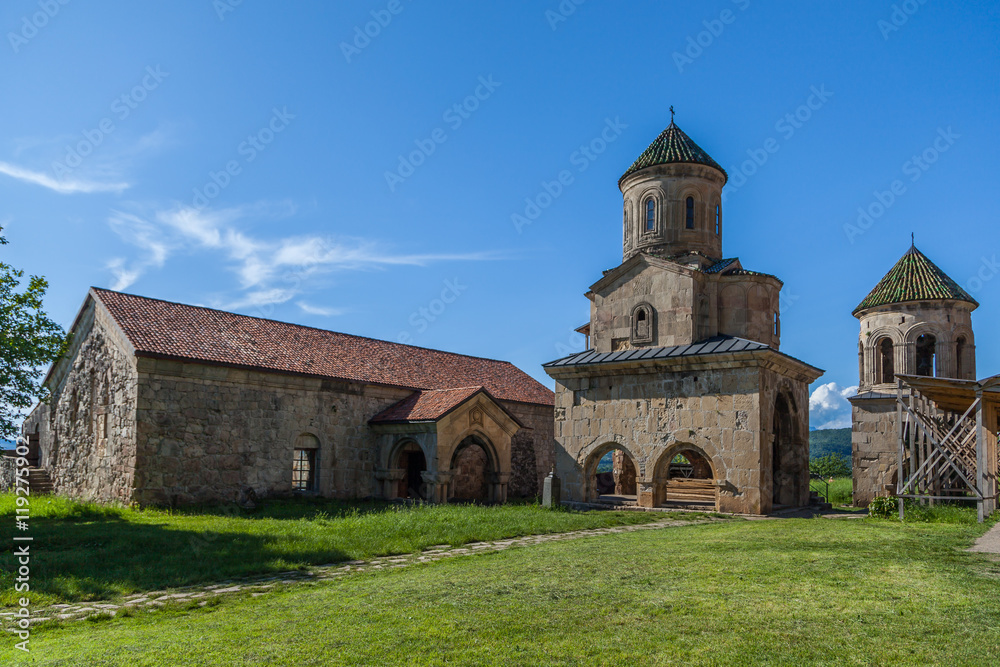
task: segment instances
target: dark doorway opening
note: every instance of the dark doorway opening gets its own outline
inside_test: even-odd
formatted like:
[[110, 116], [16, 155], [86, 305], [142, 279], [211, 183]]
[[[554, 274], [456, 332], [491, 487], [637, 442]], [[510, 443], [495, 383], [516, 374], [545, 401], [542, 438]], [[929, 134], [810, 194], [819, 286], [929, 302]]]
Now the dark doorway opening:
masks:
[[409, 443], [403, 447], [398, 456], [397, 467], [405, 471], [404, 477], [399, 482], [398, 496], [402, 498], [423, 499], [424, 483], [422, 473], [427, 470], [425, 457], [421, 448], [415, 443]]

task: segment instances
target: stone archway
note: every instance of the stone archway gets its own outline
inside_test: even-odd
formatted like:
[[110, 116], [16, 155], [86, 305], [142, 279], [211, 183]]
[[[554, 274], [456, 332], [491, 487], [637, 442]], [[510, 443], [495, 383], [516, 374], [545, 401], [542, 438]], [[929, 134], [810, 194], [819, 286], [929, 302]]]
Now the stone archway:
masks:
[[[617, 502], [637, 502], [639, 467], [631, 452], [619, 443], [611, 442], [600, 446], [591, 452], [586, 458], [583, 465], [584, 473], [584, 501], [589, 502], [599, 502], [604, 495]], [[605, 464], [606, 471], [602, 466], [602, 460]]]
[[685, 443], [679, 443], [663, 454], [658, 461], [654, 477], [655, 481], [654, 501], [657, 506], [692, 509], [718, 509], [718, 490], [717, 475], [710, 456], [698, 447]]
[[[781, 391], [775, 401], [772, 424], [771, 469], [772, 495], [772, 508], [779, 506], [800, 506], [802, 479], [808, 480], [808, 475], [804, 474], [801, 450], [804, 445], [798, 441], [798, 435], [796, 427], [796, 407], [793, 400]], [[807, 453], [804, 465], [808, 466]]]
[[402, 471], [397, 487], [397, 497], [411, 499], [424, 499], [426, 494], [425, 485], [422, 474], [427, 472], [427, 465], [426, 458], [422, 449], [418, 444], [410, 440], [402, 444], [396, 452], [392, 465], [394, 469]]
[[503, 502], [495, 497], [494, 489], [497, 470], [495, 451], [487, 439], [476, 435], [469, 435], [461, 441], [452, 454], [450, 462], [451, 476], [449, 490], [449, 501], [486, 503], [495, 501]]

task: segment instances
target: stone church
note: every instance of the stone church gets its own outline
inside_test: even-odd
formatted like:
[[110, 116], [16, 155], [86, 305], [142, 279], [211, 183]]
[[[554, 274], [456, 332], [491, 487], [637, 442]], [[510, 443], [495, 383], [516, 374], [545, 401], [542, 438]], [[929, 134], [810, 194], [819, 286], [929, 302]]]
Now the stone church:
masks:
[[258, 495], [302, 493], [341, 498], [420, 498], [433, 501], [466, 500], [501, 502], [512, 496], [535, 496], [553, 463], [553, 393], [510, 363], [409, 346], [93, 288], [74, 322], [69, 353], [53, 365], [45, 380], [52, 394], [50, 402], [38, 405], [22, 426], [34, 463], [48, 474], [55, 493], [87, 500], [171, 504], [236, 500], [251, 489]]
[[898, 478], [898, 444], [899, 422], [896, 406], [898, 375], [976, 380], [975, 342], [971, 319], [978, 302], [915, 247], [911, 247], [852, 313], [861, 322], [858, 346], [859, 370], [859, 394], [852, 398], [852, 460], [855, 506], [867, 506], [874, 497], [895, 494]]
[[722, 254], [723, 222], [722, 191], [728, 177], [723, 169], [672, 121], [618, 181], [623, 197], [623, 261], [590, 287], [591, 321], [577, 330], [589, 337], [589, 350], [544, 365], [556, 384], [555, 412], [556, 466], [567, 499], [588, 502], [600, 500], [597, 464], [613, 450], [615, 493], [644, 507], [692, 504], [727, 512], [765, 514], [779, 508], [809, 504], [808, 439], [808, 387], [823, 371], [780, 352], [780, 280], [774, 276], [745, 269], [739, 259]]

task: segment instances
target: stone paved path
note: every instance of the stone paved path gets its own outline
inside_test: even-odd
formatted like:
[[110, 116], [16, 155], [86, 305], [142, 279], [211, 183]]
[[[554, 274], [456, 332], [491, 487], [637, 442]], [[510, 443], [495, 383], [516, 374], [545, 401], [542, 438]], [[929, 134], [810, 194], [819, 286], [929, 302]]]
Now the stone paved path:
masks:
[[[72, 621], [100, 615], [115, 616], [122, 608], [142, 609], [204, 606], [227, 596], [246, 595], [257, 597], [292, 584], [311, 584], [359, 572], [395, 569], [460, 556], [501, 551], [510, 548], [603, 535], [660, 529], [718, 521], [726, 519], [704, 519], [693, 521], [666, 520], [645, 524], [574, 531], [562, 533], [537, 535], [486, 542], [471, 543], [461, 547], [441, 545], [416, 553], [378, 558], [368, 561], [352, 561], [311, 567], [306, 570], [292, 571], [250, 578], [226, 581], [214, 584], [148, 592], [131, 595], [118, 602], [105, 601], [74, 604], [58, 604], [32, 610], [31, 624], [43, 623], [51, 620]], [[0, 612], [0, 622], [9, 631], [14, 621], [14, 612]]]
[[1000, 522], [998, 522], [988, 531], [975, 542], [969, 551], [996, 554], [1000, 554]]

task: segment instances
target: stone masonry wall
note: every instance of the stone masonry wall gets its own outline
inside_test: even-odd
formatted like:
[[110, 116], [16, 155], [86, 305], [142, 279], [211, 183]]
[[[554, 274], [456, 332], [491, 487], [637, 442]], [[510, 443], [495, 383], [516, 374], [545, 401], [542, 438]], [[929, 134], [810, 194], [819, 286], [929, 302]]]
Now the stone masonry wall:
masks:
[[4, 455], [0, 457], [0, 492], [8, 492], [14, 489], [16, 482], [16, 457]]
[[136, 458], [135, 410], [137, 373], [130, 347], [104, 308], [91, 300], [83, 313], [67, 357], [55, 366], [52, 376], [52, 396], [49, 404], [40, 404], [24, 423], [23, 434], [38, 433], [40, 437], [40, 465], [48, 470], [55, 493], [84, 500], [131, 502]]
[[319, 440], [317, 459], [317, 492], [327, 497], [356, 498], [375, 495], [376, 444], [367, 422], [372, 416], [411, 393], [407, 390], [152, 359], [139, 359], [140, 385], [137, 414], [140, 443], [138, 486], [142, 503], [181, 503], [235, 500], [243, 487], [252, 487], [259, 495], [291, 493], [292, 489], [292, 461], [295, 444], [304, 433]]
[[601, 456], [617, 446], [629, 453], [636, 467], [640, 505], [651, 506], [662, 502], [661, 485], [670, 461], [679, 450], [692, 448], [706, 455], [720, 484], [718, 509], [730, 512], [761, 513], [759, 370], [745, 365], [678, 372], [653, 372], [590, 377], [556, 378], [556, 409], [557, 471], [563, 479], [564, 498], [579, 501], [593, 500], [592, 482], [587, 478]]
[[898, 459], [898, 437], [896, 399], [892, 397], [884, 399], [855, 399], [852, 403], [853, 428], [852, 436], [853, 499], [855, 507], [865, 507], [876, 497], [889, 495], [888, 486], [892, 487], [897, 483]]
[[508, 489], [508, 498], [529, 498], [541, 495], [543, 481], [555, 464], [555, 447], [553, 413], [553, 408], [549, 406], [501, 401], [502, 405], [526, 427], [515, 434], [511, 444], [511, 463], [512, 475]]

